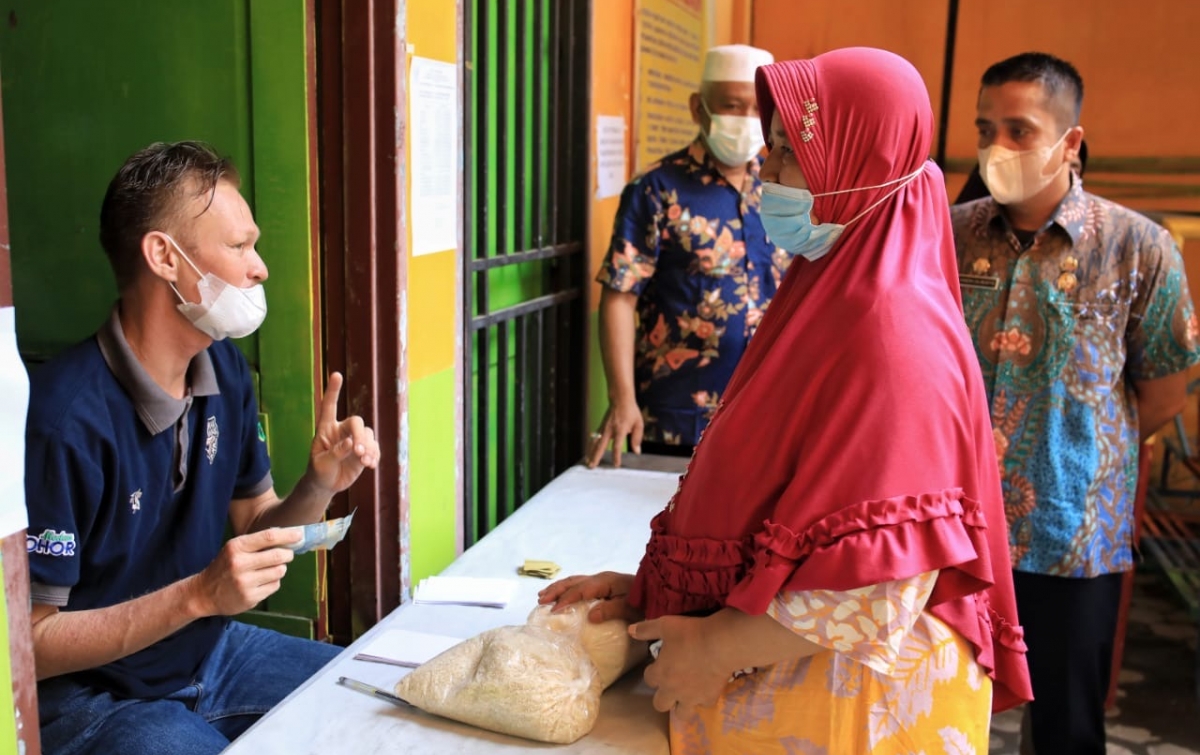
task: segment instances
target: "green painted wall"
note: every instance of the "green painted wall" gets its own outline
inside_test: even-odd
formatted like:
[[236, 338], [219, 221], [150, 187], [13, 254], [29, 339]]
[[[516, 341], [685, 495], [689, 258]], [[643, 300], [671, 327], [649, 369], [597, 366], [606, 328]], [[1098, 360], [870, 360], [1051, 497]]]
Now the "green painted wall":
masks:
[[[315, 424], [314, 396], [321, 390], [314, 383], [313, 289], [309, 180], [312, 167], [308, 162], [307, 52], [305, 3], [294, 0], [254, 0], [249, 4], [251, 107], [254, 185], [253, 204], [262, 235], [258, 248], [270, 267], [270, 277], [267, 284], [270, 312], [258, 335], [261, 409], [269, 415], [272, 466], [276, 489], [282, 494], [290, 491], [306, 470]], [[316, 619], [319, 589], [316, 566], [317, 553], [301, 556], [292, 563], [282, 589], [259, 608], [272, 612]]]
[[456, 455], [456, 371], [452, 368], [414, 381], [409, 386], [409, 478], [411, 502], [410, 515], [412, 579], [414, 587], [421, 579], [439, 572], [453, 561], [457, 554], [457, 513], [458, 507]]
[[[4, 108], [14, 296], [19, 340], [28, 358], [39, 360], [91, 334], [106, 316], [116, 293], [111, 274], [97, 239], [99, 208], [108, 182], [127, 156], [152, 142], [200, 138], [233, 158], [243, 177], [242, 190], [264, 232], [259, 248], [271, 271], [267, 289], [270, 313], [261, 331], [239, 343], [259, 372], [261, 408], [268, 414], [276, 488], [286, 493], [303, 472], [313, 427], [311, 242], [309, 231], [304, 3], [293, 0], [125, 0], [119, 3], [54, 0], [13, 0], [0, 31], [0, 77]], [[316, 557], [307, 555], [294, 562], [283, 588], [265, 608], [308, 618], [316, 616]]]
[[[12, 0], [6, 22], [0, 25], [0, 75], [3, 92], [14, 293], [21, 348], [37, 354], [50, 354], [89, 335], [105, 317], [116, 293], [109, 267], [97, 240], [99, 209], [107, 183], [128, 155], [153, 141], [197, 138], [210, 141], [246, 170], [251, 154], [246, 0], [210, 0], [202, 4], [178, 0], [131, 0], [119, 4], [33, 0]], [[253, 174], [247, 169], [246, 195], [253, 196]]]
[[589, 428], [598, 428], [609, 406], [606, 377], [604, 371], [599, 340], [599, 313], [591, 310], [588, 314], [587, 335], [588, 351], [587, 374], [587, 391], [586, 410], [588, 419], [585, 425]]

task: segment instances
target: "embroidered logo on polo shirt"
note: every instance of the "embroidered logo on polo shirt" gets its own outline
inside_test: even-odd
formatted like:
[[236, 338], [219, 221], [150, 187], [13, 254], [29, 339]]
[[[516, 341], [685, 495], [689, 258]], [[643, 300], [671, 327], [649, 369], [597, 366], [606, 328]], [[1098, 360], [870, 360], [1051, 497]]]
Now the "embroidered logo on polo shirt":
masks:
[[214, 462], [218, 447], [219, 430], [216, 417], [211, 415], [207, 420], [206, 438], [205, 445], [206, 455], [210, 465]]
[[27, 552], [31, 553], [56, 557], [74, 557], [76, 546], [74, 533], [46, 529], [39, 535], [27, 535]]
[[130, 496], [129, 501], [132, 513], [136, 513], [140, 511], [141, 505], [140, 500], [143, 494], [141, 489], [138, 489]]

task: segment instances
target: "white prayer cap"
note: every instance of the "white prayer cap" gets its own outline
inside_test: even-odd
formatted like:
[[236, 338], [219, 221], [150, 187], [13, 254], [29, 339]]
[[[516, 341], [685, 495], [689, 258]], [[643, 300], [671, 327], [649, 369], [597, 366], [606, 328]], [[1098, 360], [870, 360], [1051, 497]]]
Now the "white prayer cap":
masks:
[[765, 50], [742, 44], [735, 44], [712, 47], [706, 54], [702, 82], [755, 82], [755, 70], [761, 66], [772, 64], [774, 60], [773, 55]]

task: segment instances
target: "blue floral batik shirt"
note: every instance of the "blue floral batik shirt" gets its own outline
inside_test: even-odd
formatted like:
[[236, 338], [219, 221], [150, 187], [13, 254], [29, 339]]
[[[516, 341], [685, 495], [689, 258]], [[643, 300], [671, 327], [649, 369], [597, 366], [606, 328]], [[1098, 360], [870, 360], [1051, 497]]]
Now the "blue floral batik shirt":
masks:
[[993, 426], [1006, 506], [1012, 564], [1016, 570], [1068, 577], [1089, 577], [1132, 569], [1131, 547], [1138, 452], [1140, 442], [1134, 382], [1161, 378], [1180, 372], [1200, 360], [1197, 344], [1198, 330], [1180, 253], [1167, 231], [1140, 214], [1090, 194], [1073, 177], [1073, 185], [1052, 218], [1025, 249], [991, 197], [951, 208], [966, 320], [973, 336], [991, 404]]
[[636, 294], [639, 323], [635, 360], [635, 387], [645, 423], [645, 440], [675, 445], [694, 445], [713, 412], [747, 344], [787, 268], [790, 257], [768, 241], [760, 219], [761, 187], [758, 159], [752, 162], [743, 186], [736, 189], [726, 181], [699, 138], [688, 147], [664, 158], [630, 183], [622, 194], [611, 245], [596, 280], [613, 290]]

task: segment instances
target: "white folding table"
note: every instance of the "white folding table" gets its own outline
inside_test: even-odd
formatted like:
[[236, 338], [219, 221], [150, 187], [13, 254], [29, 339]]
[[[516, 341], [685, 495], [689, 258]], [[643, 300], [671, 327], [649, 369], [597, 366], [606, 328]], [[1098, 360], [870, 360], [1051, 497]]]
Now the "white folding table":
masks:
[[547, 749], [574, 754], [608, 754], [668, 755], [667, 722], [651, 705], [651, 692], [635, 669], [603, 694], [598, 722], [591, 733], [570, 746], [545, 745], [482, 730], [417, 711], [399, 708], [337, 684], [338, 676], [348, 676], [390, 691], [407, 669], [352, 659], [385, 629], [406, 629], [466, 638], [493, 627], [524, 622], [546, 580], [516, 576], [516, 569], [526, 559], [553, 560], [564, 568], [559, 576], [608, 570], [634, 572], [643, 553], [651, 518], [663, 508], [674, 491], [685, 460], [656, 457], [627, 457], [626, 466], [638, 465], [641, 469], [573, 468], [562, 474], [448, 567], [442, 574], [464, 576], [510, 576], [521, 581], [517, 596], [505, 609], [405, 603], [356, 641], [224, 751], [233, 755], [300, 755], [434, 753], [513, 753]]

